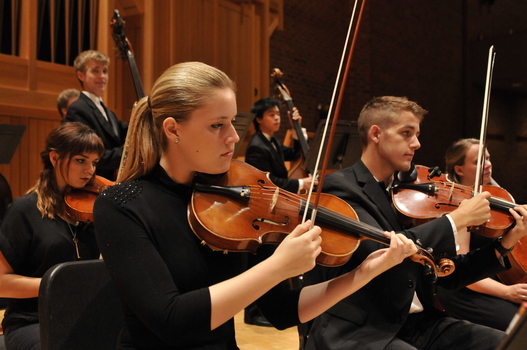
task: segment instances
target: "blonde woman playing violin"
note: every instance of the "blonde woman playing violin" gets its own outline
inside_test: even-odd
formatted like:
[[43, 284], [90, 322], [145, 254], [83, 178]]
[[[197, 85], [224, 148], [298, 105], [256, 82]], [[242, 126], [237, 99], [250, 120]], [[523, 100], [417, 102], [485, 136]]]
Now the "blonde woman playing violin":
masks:
[[[187, 211], [197, 173], [222, 174], [230, 169], [235, 143], [240, 140], [232, 123], [237, 113], [234, 83], [222, 71], [200, 62], [185, 62], [171, 67], [156, 81], [149, 96], [141, 99], [133, 110], [130, 125], [128, 154], [116, 185], [109, 188], [96, 199], [94, 210], [97, 238], [101, 252], [122, 300], [126, 322], [119, 340], [118, 349], [237, 349], [234, 328], [234, 316], [255, 300], [267, 319], [276, 327], [282, 329], [310, 320], [344, 297], [358, 290], [381, 272], [401, 262], [406, 254], [418, 251], [412, 241], [391, 233], [391, 246], [370, 256], [362, 266], [336, 279], [300, 289], [291, 289], [287, 279], [312, 269], [321, 250], [320, 228], [308, 222], [298, 225], [277, 247], [272, 254], [250, 269], [243, 271], [243, 254], [214, 251], [197, 238], [189, 226]], [[221, 221], [229, 218], [217, 217]]]
[[[527, 299], [527, 284], [523, 283], [510, 285], [502, 284], [497, 276], [492, 276], [472, 284], [458, 291], [453, 292], [438, 288], [438, 297], [442, 305], [450, 315], [501, 330], [506, 330], [522, 301]], [[469, 138], [456, 141], [447, 149], [445, 157], [446, 163], [446, 171], [449, 179], [454, 182], [471, 187], [474, 187], [479, 147], [480, 143], [478, 139]], [[475, 233], [468, 232], [466, 228], [458, 232], [459, 253], [463, 254], [480, 247], [492, 240]], [[497, 185], [492, 176], [492, 165], [489, 152], [485, 150], [485, 160], [482, 166], [483, 184]]]

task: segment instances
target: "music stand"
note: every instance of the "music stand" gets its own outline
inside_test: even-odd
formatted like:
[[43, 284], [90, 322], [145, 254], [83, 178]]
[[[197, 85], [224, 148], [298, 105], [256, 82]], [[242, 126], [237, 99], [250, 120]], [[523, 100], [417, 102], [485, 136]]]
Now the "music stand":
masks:
[[8, 164], [10, 163], [25, 130], [26, 126], [22, 125], [8, 124], [0, 124], [0, 164]]
[[241, 144], [244, 140], [247, 133], [248, 129], [254, 118], [254, 114], [246, 112], [238, 112], [234, 121], [233, 124], [238, 134], [240, 141], [235, 144], [235, 149], [233, 157], [234, 158], [236, 157]]
[[[327, 170], [339, 170], [352, 165], [361, 158], [362, 148], [359, 139], [356, 121], [338, 121], [335, 132], [330, 155], [328, 161]], [[315, 167], [318, 154], [326, 121], [322, 119], [318, 125], [314, 137], [311, 141], [310, 148], [305, 164], [305, 169], [312, 173]], [[322, 157], [325, 155], [327, 146], [328, 136], [326, 136]], [[327, 130], [328, 135], [331, 130], [331, 122]], [[318, 166], [322, 168], [322, 158]]]
[[[524, 350], [526, 346], [527, 342], [527, 312], [524, 312], [517, 322], [512, 328], [507, 335], [501, 342], [495, 350]], [[525, 306], [523, 305], [519, 308], [524, 308]]]

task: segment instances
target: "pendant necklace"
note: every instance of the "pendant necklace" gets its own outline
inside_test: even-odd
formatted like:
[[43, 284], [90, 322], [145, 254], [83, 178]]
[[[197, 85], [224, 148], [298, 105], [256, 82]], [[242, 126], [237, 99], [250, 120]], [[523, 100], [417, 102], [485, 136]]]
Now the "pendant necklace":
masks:
[[68, 221], [67, 223], [69, 228], [72, 235], [73, 239], [72, 239], [74, 243], [77, 257], [77, 259], [81, 259], [79, 252], [78, 242], [77, 235], [77, 231], [78, 225], [75, 226], [75, 230], [74, 231], [71, 227], [71, 225]]

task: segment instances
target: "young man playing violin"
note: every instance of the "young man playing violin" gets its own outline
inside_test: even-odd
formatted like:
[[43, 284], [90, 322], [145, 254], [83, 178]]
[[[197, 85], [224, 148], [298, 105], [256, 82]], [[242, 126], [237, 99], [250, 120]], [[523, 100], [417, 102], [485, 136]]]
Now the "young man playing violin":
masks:
[[[484, 223], [490, 216], [489, 193], [484, 192], [462, 202], [458, 208], [447, 215], [404, 231], [387, 193], [398, 172], [409, 171], [415, 151], [419, 148], [420, 123], [426, 111], [415, 103], [401, 97], [384, 96], [374, 99], [365, 105], [357, 122], [363, 150], [361, 160], [352, 166], [329, 175], [324, 179], [323, 191], [342, 198], [354, 208], [360, 221], [387, 230], [399, 231], [426, 248], [431, 247], [435, 257], [450, 256], [455, 265], [455, 271], [447, 277], [439, 277], [436, 283], [447, 289], [456, 289], [509, 268], [508, 259], [501, 256], [520, 238], [527, 233], [520, 215], [527, 216], [527, 206], [520, 206], [512, 214], [516, 220], [516, 226], [499, 241], [494, 241], [479, 250], [456, 256], [456, 232], [466, 227]], [[502, 331], [448, 317], [435, 307], [433, 275], [429, 274], [423, 266], [407, 259], [403, 263], [386, 271], [360, 290], [342, 301], [317, 318], [312, 325], [307, 346], [307, 350], [372, 349], [494, 349], [505, 335]], [[329, 279], [359, 266], [368, 254], [385, 246], [370, 240], [363, 240], [348, 263], [338, 268], [326, 268], [318, 266], [304, 277], [307, 282]]]

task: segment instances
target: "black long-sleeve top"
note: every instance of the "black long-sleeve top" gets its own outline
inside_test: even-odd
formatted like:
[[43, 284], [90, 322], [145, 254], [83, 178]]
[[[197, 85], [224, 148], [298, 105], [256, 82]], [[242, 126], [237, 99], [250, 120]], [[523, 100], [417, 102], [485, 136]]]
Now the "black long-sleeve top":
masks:
[[[97, 259], [99, 254], [94, 234], [94, 228], [92, 223], [81, 223], [77, 226], [70, 225], [59, 217], [55, 219], [43, 218], [37, 207], [37, 195], [34, 191], [14, 200], [7, 212], [0, 228], [0, 249], [6, 260], [12, 268], [15, 274], [31, 277], [42, 277], [50, 267], [60, 263], [77, 260], [76, 249], [73, 240], [73, 233], [75, 233], [78, 240], [79, 253], [82, 260]], [[22, 299], [8, 299], [8, 304], [3, 322], [4, 330], [13, 330], [28, 324], [38, 323], [38, 297]]]
[[[237, 349], [234, 333], [234, 320], [232, 319], [214, 330], [210, 330], [211, 314], [210, 286], [238, 275], [243, 269], [243, 253], [225, 253], [211, 250], [208, 246], [204, 246], [190, 228], [187, 218], [187, 206], [191, 196], [192, 187], [175, 183], [158, 165], [150, 174], [140, 179], [110, 187], [95, 201], [94, 218], [97, 239], [101, 252], [123, 302], [126, 323], [120, 340], [122, 348], [131, 349]], [[299, 290], [291, 290], [286, 282], [278, 285], [259, 300], [258, 304], [268, 319], [278, 328], [286, 328], [299, 323], [297, 309]]]

